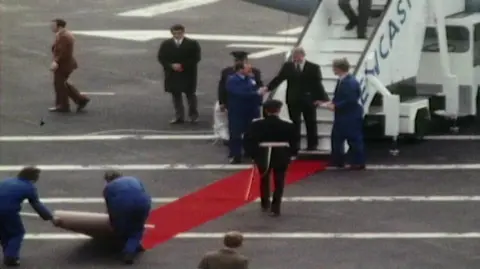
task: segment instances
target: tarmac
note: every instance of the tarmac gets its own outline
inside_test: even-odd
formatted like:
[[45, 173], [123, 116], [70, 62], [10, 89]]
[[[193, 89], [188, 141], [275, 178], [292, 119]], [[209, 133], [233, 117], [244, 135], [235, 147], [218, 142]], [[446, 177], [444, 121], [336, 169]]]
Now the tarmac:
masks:
[[[221, 68], [231, 63], [230, 51], [238, 48], [226, 47], [234, 43], [251, 44], [246, 50], [253, 53], [265, 50], [258, 42], [244, 42], [241, 36], [276, 36], [277, 32], [302, 26], [306, 19], [233, 0], [225, 0], [189, 9], [141, 17], [124, 17], [116, 14], [167, 1], [136, 0], [70, 1], [20, 0], [14, 4], [0, 3], [1, 18], [0, 178], [15, 175], [16, 166], [34, 164], [46, 167], [38, 186], [40, 195], [50, 209], [104, 212], [105, 208], [100, 199], [103, 187], [102, 168], [115, 163], [121, 168], [145, 165], [152, 167], [124, 169], [124, 174], [136, 176], [142, 180], [159, 205], [191, 192], [242, 169], [226, 165], [226, 149], [209, 139], [192, 140], [187, 137], [211, 134], [213, 104], [216, 100], [216, 86]], [[245, 246], [240, 250], [251, 259], [251, 268], [288, 269], [292, 268], [371, 269], [401, 268], [406, 269], [476, 269], [480, 267], [480, 228], [480, 214], [477, 208], [480, 199], [478, 138], [456, 140], [437, 136], [421, 143], [400, 145], [400, 156], [389, 155], [388, 144], [369, 145], [369, 170], [364, 172], [323, 172], [287, 188], [282, 218], [272, 219], [260, 215], [257, 204], [252, 204], [210, 222], [145, 253], [135, 268], [195, 268], [204, 253], [221, 247], [221, 233], [234, 229], [246, 233]], [[72, 31], [129, 30], [168, 30], [173, 23], [183, 23], [187, 28], [187, 33], [206, 35], [236, 35], [231, 41], [201, 40], [202, 54], [198, 86], [201, 121], [196, 125], [170, 126], [168, 122], [173, 117], [170, 97], [163, 90], [163, 76], [155, 55], [162, 39], [138, 41], [89, 36], [78, 34], [76, 55], [81, 66], [71, 79], [80, 90], [91, 94], [92, 101], [84, 114], [54, 115], [46, 112], [53, 102], [52, 80], [48, 68], [51, 60], [50, 49], [53, 36], [48, 27], [50, 19], [63, 17]], [[112, 249], [92, 244], [89, 240], [70, 238], [69, 234], [33, 217], [24, 217], [27, 234], [22, 250], [22, 268], [118, 268], [122, 266]], [[58, 141], [58, 135], [105, 135], [135, 134], [163, 136], [151, 141], [144, 138], [88, 141]], [[279, 69], [284, 57], [279, 54], [251, 61], [262, 70], [265, 81], [269, 81]], [[26, 141], [30, 135], [51, 137], [50, 141]], [[462, 129], [462, 134], [480, 135], [477, 127]], [[9, 142], [2, 140], [5, 136], [16, 136], [19, 141]], [[25, 205], [24, 212], [31, 213], [30, 207]]]

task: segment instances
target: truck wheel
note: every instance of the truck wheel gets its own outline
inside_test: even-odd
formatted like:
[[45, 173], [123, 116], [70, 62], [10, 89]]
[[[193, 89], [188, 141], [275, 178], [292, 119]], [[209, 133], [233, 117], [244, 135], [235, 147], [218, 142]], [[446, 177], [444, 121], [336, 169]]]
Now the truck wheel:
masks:
[[413, 143], [423, 141], [424, 138], [428, 133], [430, 129], [431, 125], [431, 117], [430, 112], [427, 108], [423, 108], [419, 110], [418, 110], [416, 114], [414, 122], [415, 126], [415, 129], [414, 134], [407, 136], [407, 141]]

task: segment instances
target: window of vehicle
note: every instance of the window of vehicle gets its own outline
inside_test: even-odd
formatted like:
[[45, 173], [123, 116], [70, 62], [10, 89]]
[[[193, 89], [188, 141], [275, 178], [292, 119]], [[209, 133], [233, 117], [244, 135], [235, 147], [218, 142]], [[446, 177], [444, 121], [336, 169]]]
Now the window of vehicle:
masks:
[[480, 23], [476, 23], [474, 27], [474, 40], [473, 44], [474, 48], [473, 54], [474, 60], [474, 66], [479, 66], [480, 64]]
[[[454, 53], [463, 53], [469, 50], [470, 46], [469, 41], [469, 33], [468, 29], [462, 26], [446, 26], [446, 32], [448, 44], [448, 48], [449, 52]], [[427, 27], [425, 37], [423, 51], [426, 52], [439, 52], [439, 48], [436, 27]]]

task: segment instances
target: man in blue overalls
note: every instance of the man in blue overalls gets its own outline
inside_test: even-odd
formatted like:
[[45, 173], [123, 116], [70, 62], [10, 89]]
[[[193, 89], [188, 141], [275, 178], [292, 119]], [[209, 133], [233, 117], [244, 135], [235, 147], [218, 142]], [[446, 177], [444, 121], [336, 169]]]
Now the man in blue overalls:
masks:
[[244, 63], [237, 63], [234, 68], [236, 73], [229, 78], [226, 85], [228, 102], [227, 103], [228, 116], [229, 134], [229, 156], [231, 165], [241, 163], [243, 146], [242, 137], [247, 130], [252, 120], [260, 117], [260, 107], [262, 103], [262, 96], [265, 92], [264, 90], [260, 90], [254, 78], [250, 77], [251, 71], [251, 65]]
[[105, 173], [104, 178], [108, 182], [103, 191], [111, 224], [115, 233], [125, 244], [123, 248], [124, 262], [127, 264], [133, 264], [136, 255], [143, 250], [141, 243], [144, 231], [145, 224], [149, 215], [151, 204], [151, 198], [147, 193], [142, 183], [136, 178], [128, 176], [122, 176], [118, 171], [109, 171]]
[[331, 165], [338, 168], [343, 168], [345, 165], [344, 155], [345, 145], [346, 140], [349, 146], [350, 170], [361, 170], [365, 169], [365, 159], [363, 135], [363, 108], [359, 102], [361, 94], [361, 90], [360, 85], [354, 76], [348, 73], [350, 66], [346, 59], [338, 59], [333, 61], [333, 72], [339, 77], [332, 102], [325, 105], [329, 108], [334, 111], [334, 122], [331, 135], [331, 149], [332, 161]]
[[5, 266], [20, 266], [19, 258], [21, 245], [25, 234], [25, 229], [22, 222], [20, 214], [22, 202], [27, 199], [32, 207], [42, 219], [51, 221], [56, 224], [50, 211], [40, 202], [35, 185], [39, 178], [40, 174], [40, 170], [34, 167], [26, 167], [21, 170], [15, 178], [6, 179], [0, 183], [0, 242], [3, 250]]

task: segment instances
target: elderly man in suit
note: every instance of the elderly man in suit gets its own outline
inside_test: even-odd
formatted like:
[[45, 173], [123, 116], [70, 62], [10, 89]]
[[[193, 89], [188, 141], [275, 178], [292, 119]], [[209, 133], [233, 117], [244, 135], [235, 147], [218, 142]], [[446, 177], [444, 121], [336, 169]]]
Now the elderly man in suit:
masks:
[[238, 232], [228, 232], [224, 237], [223, 243], [225, 247], [219, 250], [207, 253], [202, 259], [199, 264], [197, 269], [248, 269], [248, 259], [244, 256], [238, 253], [236, 249], [242, 246], [243, 240], [243, 235]]
[[173, 124], [183, 124], [185, 121], [185, 114], [183, 102], [183, 94], [185, 94], [188, 102], [188, 112], [191, 123], [196, 123], [198, 119], [197, 98], [196, 94], [197, 78], [197, 66], [201, 59], [201, 49], [199, 43], [195, 40], [185, 37], [185, 26], [177, 24], [171, 27], [172, 39], [165, 40], [160, 46], [157, 57], [164, 70], [164, 83], [165, 91], [171, 93], [176, 116], [170, 123]]
[[318, 142], [316, 108], [323, 102], [328, 100], [328, 96], [325, 91], [322, 82], [322, 76], [320, 66], [305, 59], [305, 51], [300, 47], [296, 47], [292, 52], [292, 61], [285, 62], [276, 77], [268, 84], [267, 89], [269, 91], [276, 89], [283, 81], [287, 80], [286, 102], [290, 118], [296, 127], [297, 133], [297, 150], [300, 146], [301, 118], [303, 116], [306, 126], [308, 144], [306, 150], [311, 151], [317, 150]]
[[52, 19], [51, 29], [55, 34], [55, 40], [53, 46], [52, 46], [53, 60], [50, 68], [53, 73], [54, 77], [55, 101], [55, 106], [49, 109], [52, 112], [58, 112], [63, 113], [70, 112], [69, 97], [76, 103], [78, 112], [85, 108], [90, 100], [87, 96], [80, 94], [78, 90], [70, 83], [69, 84], [68, 79], [74, 70], [78, 68], [77, 62], [74, 56], [74, 38], [71, 32], [66, 29], [66, 21], [62, 19]]
[[365, 169], [365, 159], [363, 135], [363, 108], [360, 104], [361, 90], [359, 83], [354, 76], [349, 73], [350, 65], [346, 59], [337, 59], [333, 61], [333, 71], [339, 78], [335, 89], [333, 101], [325, 105], [334, 112], [334, 122], [331, 135], [331, 146], [332, 150], [331, 154], [332, 158], [331, 166], [342, 169], [345, 165], [344, 149], [346, 140], [349, 146], [350, 169], [357, 170], [361, 170]]

